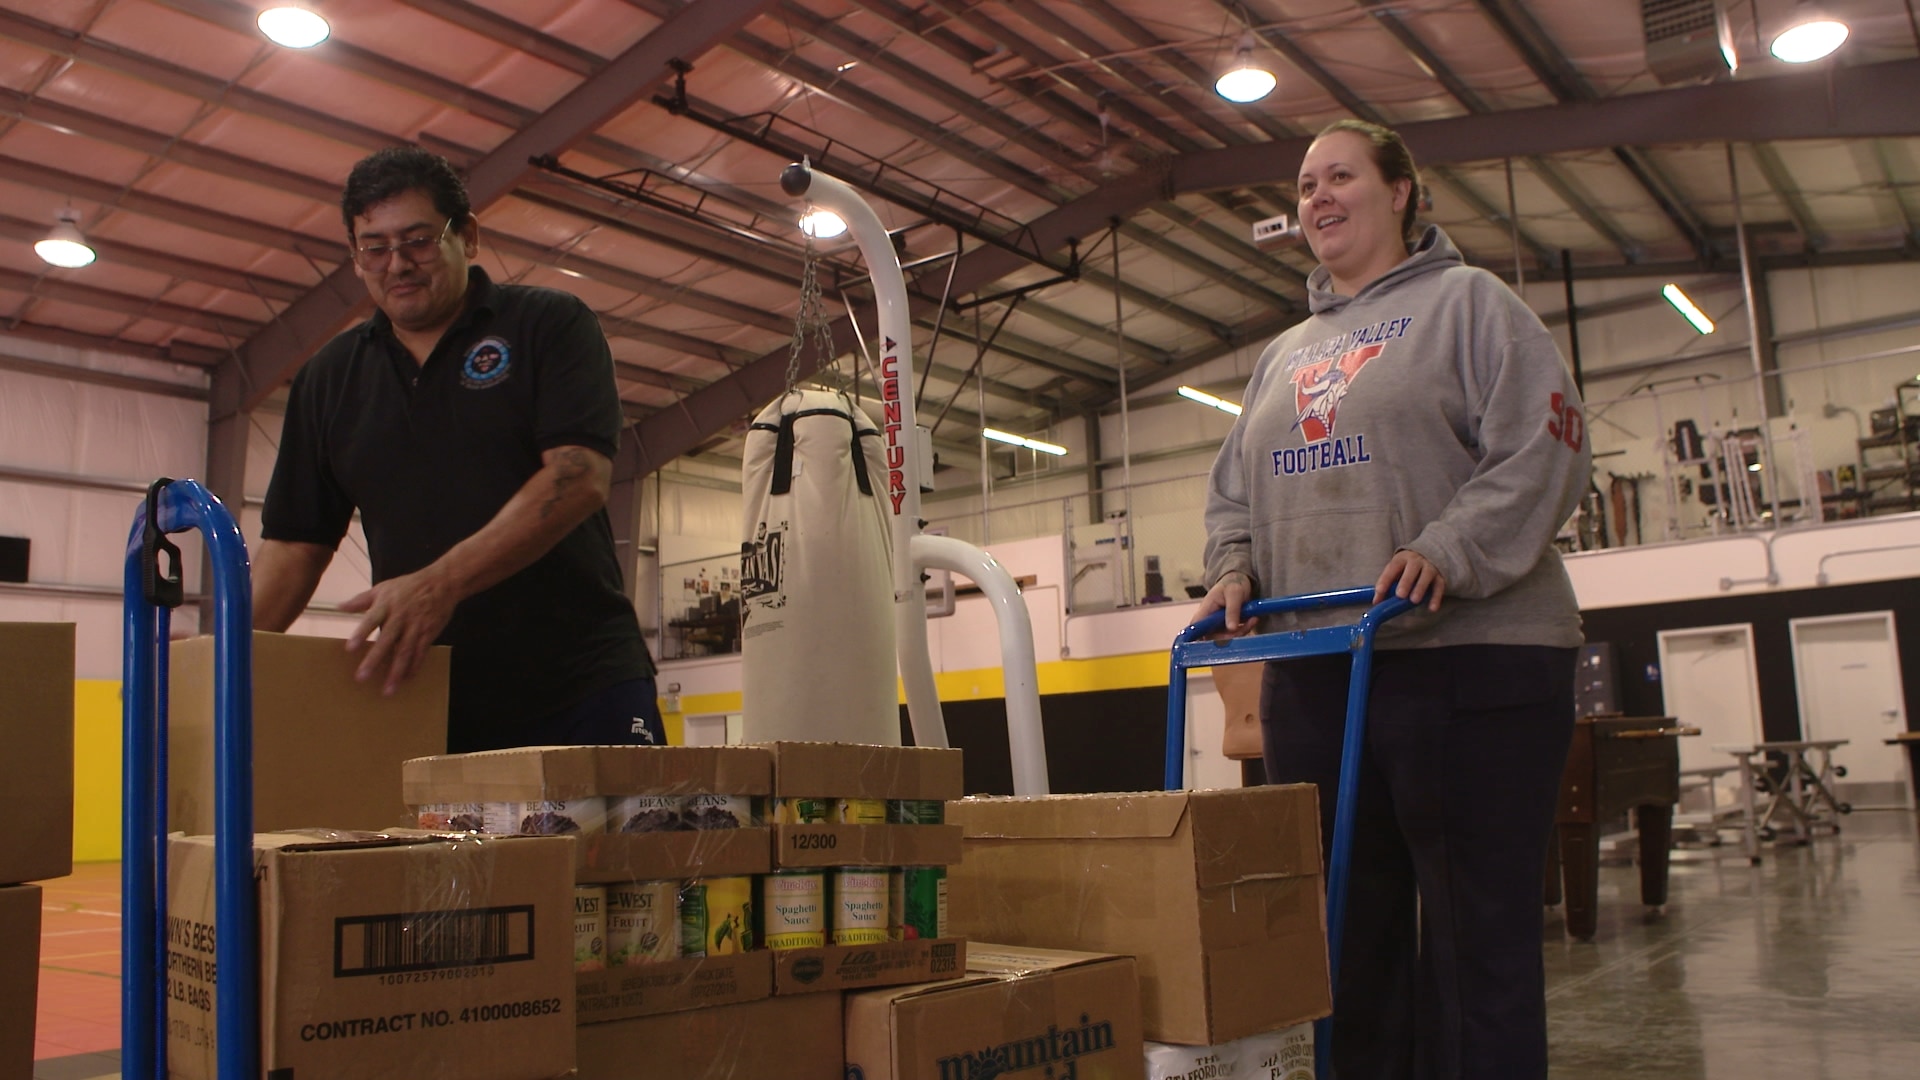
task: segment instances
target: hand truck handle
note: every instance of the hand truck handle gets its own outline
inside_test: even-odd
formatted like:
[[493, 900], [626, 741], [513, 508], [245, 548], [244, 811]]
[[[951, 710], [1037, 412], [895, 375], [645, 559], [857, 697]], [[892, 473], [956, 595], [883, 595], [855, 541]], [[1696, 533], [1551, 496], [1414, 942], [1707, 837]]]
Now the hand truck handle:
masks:
[[[1371, 586], [1284, 596], [1252, 599], [1241, 606], [1243, 620], [1286, 613], [1368, 605], [1371, 609], [1358, 621], [1361, 627], [1370, 629], [1415, 607], [1410, 601], [1391, 595], [1377, 604], [1372, 603], [1375, 591]], [[1185, 643], [1210, 637], [1225, 630], [1225, 613], [1222, 609], [1188, 625], [1176, 639], [1176, 643]]]

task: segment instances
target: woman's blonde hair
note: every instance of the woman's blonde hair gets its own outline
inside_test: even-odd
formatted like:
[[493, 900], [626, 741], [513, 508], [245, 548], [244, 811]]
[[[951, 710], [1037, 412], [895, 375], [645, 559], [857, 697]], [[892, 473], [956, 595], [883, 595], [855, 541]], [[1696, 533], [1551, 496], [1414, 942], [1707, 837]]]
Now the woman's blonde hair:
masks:
[[1390, 185], [1404, 179], [1411, 182], [1409, 197], [1402, 216], [1403, 241], [1410, 250], [1416, 242], [1415, 220], [1423, 190], [1422, 180], [1412, 155], [1401, 136], [1390, 128], [1362, 120], [1349, 118], [1331, 122], [1318, 133], [1316, 140], [1341, 131], [1356, 133], [1366, 139], [1371, 147], [1372, 159]]

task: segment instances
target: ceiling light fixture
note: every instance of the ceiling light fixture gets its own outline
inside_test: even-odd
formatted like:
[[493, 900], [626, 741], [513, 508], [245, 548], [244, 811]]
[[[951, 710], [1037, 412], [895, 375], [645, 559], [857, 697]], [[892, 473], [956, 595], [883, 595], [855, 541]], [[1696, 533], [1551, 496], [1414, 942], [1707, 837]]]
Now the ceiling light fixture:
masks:
[[1241, 405], [1220, 398], [1190, 386], [1181, 385], [1176, 392], [1182, 397], [1236, 416], [1241, 415], [1243, 410]]
[[1707, 335], [1715, 332], [1715, 324], [1681, 289], [1677, 284], [1669, 283], [1662, 289], [1662, 295], [1700, 334]]
[[1277, 80], [1273, 73], [1255, 64], [1251, 58], [1255, 42], [1253, 35], [1249, 32], [1243, 34], [1236, 48], [1234, 66], [1220, 76], [1215, 83], [1216, 92], [1226, 100], [1243, 104], [1262, 100], [1276, 88]]
[[1849, 34], [1849, 25], [1822, 10], [1816, 3], [1797, 4], [1790, 20], [1790, 26], [1772, 39], [1770, 51], [1775, 58], [1788, 63], [1802, 64], [1820, 60], [1832, 54], [1845, 42]]
[[327, 40], [330, 35], [330, 25], [322, 16], [305, 8], [290, 6], [280, 6], [261, 11], [257, 18], [257, 24], [262, 33], [273, 42], [287, 48], [304, 49], [313, 47]]
[[805, 234], [816, 239], [830, 239], [838, 237], [846, 233], [848, 226], [842, 218], [832, 211], [816, 209], [808, 212], [799, 219], [799, 226]]
[[1063, 456], [1068, 453], [1066, 448], [1059, 445], [1020, 436], [992, 428], [984, 428], [981, 433], [983, 438], [1056, 456]]
[[59, 212], [57, 223], [45, 238], [35, 243], [34, 247], [37, 255], [50, 265], [63, 268], [75, 269], [87, 266], [96, 261], [97, 253], [86, 241], [78, 226], [79, 214], [67, 207]]

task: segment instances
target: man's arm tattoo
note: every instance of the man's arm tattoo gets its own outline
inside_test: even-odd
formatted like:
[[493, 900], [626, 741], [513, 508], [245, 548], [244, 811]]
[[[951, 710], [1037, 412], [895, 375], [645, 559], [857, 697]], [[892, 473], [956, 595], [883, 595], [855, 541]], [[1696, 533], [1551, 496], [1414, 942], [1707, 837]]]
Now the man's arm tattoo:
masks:
[[540, 516], [543, 521], [550, 518], [576, 483], [591, 473], [591, 462], [586, 450], [569, 446], [558, 451], [553, 465], [555, 472], [551, 494], [541, 507]]

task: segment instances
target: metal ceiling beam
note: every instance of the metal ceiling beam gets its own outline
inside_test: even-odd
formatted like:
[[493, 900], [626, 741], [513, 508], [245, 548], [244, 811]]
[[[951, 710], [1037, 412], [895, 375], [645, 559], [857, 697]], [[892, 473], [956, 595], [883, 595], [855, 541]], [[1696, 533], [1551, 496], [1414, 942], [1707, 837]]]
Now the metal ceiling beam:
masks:
[[220, 176], [237, 178], [285, 193], [307, 197], [328, 206], [338, 201], [338, 186], [271, 165], [59, 103], [0, 88], [0, 117], [12, 117], [57, 130], [64, 130]]
[[[88, 235], [88, 242], [99, 254], [103, 261], [261, 297], [265, 301], [291, 302], [305, 291], [305, 285], [247, 272], [237, 271], [228, 266], [189, 259], [170, 253], [127, 244], [97, 235]], [[0, 215], [0, 237], [30, 244], [46, 237], [48, 225]]]
[[[1314, 57], [1285, 34], [1255, 29], [1253, 33], [1256, 40], [1280, 55], [1355, 117], [1384, 126], [1392, 126], [1389, 120], [1330, 72]], [[1554, 251], [1515, 222], [1507, 209], [1497, 207], [1482, 196], [1464, 179], [1442, 165], [1427, 165], [1425, 170], [1454, 192], [1457, 197], [1479, 216], [1511, 228], [1518, 233], [1523, 244], [1534, 253], [1537, 262], [1546, 263], [1556, 257]], [[1215, 0], [1223, 11], [1233, 14], [1233, 5]]]
[[[1523, 6], [1510, 0], [1475, 0], [1481, 12], [1560, 103], [1594, 103], [1601, 96], [1566, 57], [1543, 28]], [[1701, 221], [1686, 208], [1673, 183], [1644, 151], [1622, 142], [1607, 147], [1704, 261], [1713, 259], [1715, 254]]]
[[[877, 113], [876, 118], [902, 127], [907, 133], [958, 154], [962, 159], [1010, 177], [1031, 193], [1057, 201], [1060, 188], [971, 144], [960, 150], [945, 145], [953, 141], [952, 135], [870, 92], [866, 104]], [[738, 33], [726, 45], [778, 70], [804, 66], [789, 52], [780, 51], [747, 33]], [[1130, 300], [1217, 335], [1221, 326], [1145, 290], [1123, 288]], [[893, 62], [878, 55], [878, 47], [819, 21], [816, 15], [794, 16], [809, 30], [846, 48], [865, 51], [881, 67]], [[514, 34], [524, 36], [538, 33], [497, 17], [473, 24], [497, 35], [500, 41]], [[953, 104], [972, 118], [993, 117], [986, 125], [998, 131], [999, 115], [983, 110], [958, 90], [952, 90]], [[1183, 250], [1192, 268], [1201, 269], [1195, 262], [1203, 264], [1212, 279], [1235, 288], [1248, 287], [1224, 270]], [[825, 85], [823, 92], [845, 97], [854, 87], [836, 83], [830, 74], [815, 68], [800, 73]], [[1099, 370], [1076, 358], [1042, 365], [1071, 374], [1085, 375]], [[637, 5], [658, 13], [672, 10], [672, 0], [629, 0]], [[798, 145], [780, 148], [795, 159], [808, 151]], [[1048, 310], [1032, 305], [1029, 312], [1037, 317], [1048, 318]], [[925, 76], [917, 74], [915, 85], [925, 87]], [[767, 142], [785, 142], [768, 132]], [[586, 146], [587, 153], [598, 152], [595, 146]]]
[[[522, 127], [468, 170], [467, 191], [476, 211], [507, 195], [531, 169], [527, 159], [535, 153], [561, 153], [619, 112], [663, 86], [670, 74], [668, 61], [700, 56], [763, 10], [770, 0], [707, 0], [686, 7], [654, 29], [597, 74], [578, 85], [538, 119]], [[336, 268], [323, 283], [287, 309], [241, 349], [238, 365], [225, 366], [215, 381], [215, 398], [210, 411], [214, 420], [251, 408], [289, 378], [318, 346], [366, 310], [371, 304], [348, 263]], [[224, 0], [193, 0], [192, 7], [234, 8]]]
[[[304, 53], [338, 69], [350, 71], [414, 94], [430, 102], [444, 103], [511, 130], [519, 128], [525, 107], [394, 60], [335, 36]], [[263, 40], [256, 24], [258, 9], [235, 0], [155, 0], [159, 4], [206, 23], [217, 26], [256, 42]]]
[[38, 48], [60, 57], [121, 74], [182, 95], [235, 109], [352, 146], [376, 147], [400, 141], [400, 137], [350, 122], [320, 111], [296, 105], [110, 42], [106, 42], [14, 12], [0, 10], [0, 37]]
[[1075, 170], [1090, 168], [1092, 163], [1082, 150], [1070, 146], [997, 110], [983, 106], [975, 94], [948, 83], [891, 55], [886, 48], [848, 31], [838, 23], [817, 14], [790, 0], [781, 0], [777, 15], [820, 41], [846, 52], [849, 58], [874, 67], [919, 94], [936, 101], [973, 122], [1054, 165]]
[[194, 328], [237, 342], [260, 329], [261, 323], [128, 293], [124, 293], [53, 276], [50, 267], [47, 274], [35, 274], [0, 268], [0, 288], [50, 300], [76, 304], [144, 319], [151, 319]]
[[[1908, 104], [1920, 98], [1920, 60], [1909, 60], [1636, 93], [1590, 102], [1569, 103], [1403, 124], [1398, 130], [1420, 161], [1437, 164], [1484, 162], [1510, 157], [1605, 150], [1624, 144], [1648, 144], [1920, 136], [1920, 112]], [[1170, 185], [1174, 193], [1216, 191], [1295, 174], [1310, 139], [1301, 138], [1183, 155], [1171, 162]]]
[[[1920, 61], [1903, 61], [1856, 68], [1648, 92], [1588, 104], [1562, 105], [1408, 124], [1399, 129], [1421, 160], [1437, 163], [1475, 162], [1529, 154], [1594, 150], [1628, 142], [1715, 141], [1727, 138], [1812, 138], [1920, 134], [1920, 114], [1905, 104], [1920, 97]], [[1173, 161], [1167, 177], [1125, 176], [1032, 222], [1030, 228], [1040, 250], [1061, 250], [1068, 238], [1095, 235], [1106, 221], [1183, 192], [1217, 191], [1294, 175], [1309, 140], [1303, 139], [1194, 152]], [[739, 401], [764, 400], [784, 385], [785, 350], [752, 361], [733, 376], [686, 399], [682, 406], [643, 420], [616, 465], [616, 476], [629, 477], [651, 471], [727, 426], [744, 411]], [[1026, 265], [1016, 256], [992, 247], [964, 254], [955, 269], [955, 295], [970, 293]], [[1246, 342], [1210, 346], [1198, 355], [1225, 355]], [[1619, 271], [1639, 276], [1669, 269], [1633, 265]], [[835, 329], [849, 347], [853, 339], [841, 319]], [[1271, 317], [1272, 327], [1284, 328], [1285, 318]], [[1606, 276], [1589, 268], [1580, 269], [1582, 276]], [[1701, 272], [1702, 264], [1686, 264], [1687, 272]], [[1178, 372], [1163, 371], [1152, 376], [1161, 380]], [[1828, 111], [1830, 77], [1833, 109]]]
[[210, 369], [226, 355], [223, 351], [186, 342], [175, 341], [160, 345], [92, 334], [61, 327], [22, 322], [8, 324], [4, 329], [5, 335], [85, 350], [96, 350], [160, 362], [188, 365]]
[[[1102, 101], [1126, 102], [1128, 88], [1155, 102], [1174, 89], [1158, 82], [1151, 74], [1126, 59], [1102, 59], [1113, 50], [1036, 0], [1013, 0], [1009, 9], [1079, 57], [1122, 84], [1122, 93], [1099, 92]], [[1202, 128], [1208, 136], [1225, 145], [1243, 145], [1256, 140], [1217, 118], [1208, 110], [1231, 107], [1211, 91], [1213, 77], [1176, 50], [1162, 53], [1162, 58], [1199, 91], [1198, 106], [1182, 97], [1173, 99], [1184, 106], [1179, 115]], [[1151, 32], [1109, 5], [1084, 5], [1136, 45], [1157, 48], [1165, 43]], [[1234, 119], [1253, 126], [1270, 139], [1300, 134], [1299, 130], [1257, 109], [1233, 109]], [[1000, 24], [995, 37], [1005, 45], [1020, 44], [1022, 54], [1037, 66], [1056, 67], [1056, 60]], [[1298, 210], [1287, 194], [1268, 183], [1249, 187], [1255, 194], [1287, 214]], [[1182, 153], [1204, 148], [1193, 140], [1174, 132], [1168, 145]], [[1254, 220], [1268, 215], [1248, 207], [1242, 219]], [[1226, 199], [1214, 200], [1231, 213], [1239, 213]], [[942, 0], [949, 10], [955, 6], [954, 0]]]
[[1912, 247], [1920, 247], [1920, 227], [1916, 227], [1916, 219], [1908, 207], [1902, 186], [1896, 175], [1885, 142], [1874, 139], [1871, 144], [1871, 152], [1887, 185], [1889, 198], [1901, 222], [1906, 244]]
[[[1392, 0], [1358, 0], [1379, 25], [1399, 43], [1415, 64], [1442, 86], [1458, 103], [1473, 113], [1486, 114], [1497, 111], [1481, 95], [1464, 81], [1401, 17]], [[1522, 159], [1545, 184], [1596, 233], [1614, 247], [1629, 261], [1636, 261], [1644, 255], [1644, 247], [1602, 213], [1575, 185], [1571, 177], [1555, 163], [1543, 157], [1531, 155]]]
[[205, 402], [209, 396], [206, 388], [169, 381], [23, 357], [8, 353], [0, 353], [0, 369], [48, 378], [62, 382], [95, 385], [153, 395]]
[[[535, 181], [520, 190], [516, 197], [618, 228], [630, 227], [629, 218], [644, 220], [648, 238], [716, 262], [734, 270], [797, 289], [802, 271], [798, 256], [769, 243], [766, 249], [745, 248], [746, 241], [696, 225], [687, 219], [641, 207], [555, 181]], [[1072, 354], [1017, 335], [1003, 335], [995, 351], [1097, 385], [1113, 379], [1094, 364]], [[757, 308], [728, 307], [732, 317], [761, 320], [759, 326], [775, 333], [791, 333], [791, 320]], [[677, 293], [660, 292], [662, 298], [686, 297], [691, 305], [732, 305], [736, 303], [661, 282], [648, 288], [680, 289]], [[1028, 392], [1007, 384], [1003, 390], [1025, 396]], [[862, 270], [854, 286], [862, 286], [866, 279]]]
[[[851, 168], [821, 153], [821, 148], [804, 145], [769, 128], [747, 139], [769, 154], [792, 162], [810, 156], [817, 166], [859, 190], [920, 215], [930, 215], [926, 197], [898, 181], [866, 175], [864, 170]], [[1120, 282], [1119, 288], [1126, 301], [1221, 338], [1229, 331], [1225, 325], [1144, 288]], [[689, 108], [680, 114], [736, 138], [747, 138], [727, 123], [723, 116], [708, 103], [689, 98]], [[956, 213], [950, 220], [935, 219], [970, 236], [990, 243], [998, 239]], [[1111, 291], [1117, 286], [1112, 276], [1082, 267], [1081, 280]], [[1104, 220], [1087, 237], [1112, 225]], [[966, 294], [956, 286], [953, 296]], [[1028, 246], [1023, 234], [1022, 247]], [[1021, 256], [1023, 266], [1029, 260]]]
[[205, 208], [201, 205], [152, 195], [120, 185], [6, 156], [0, 154], [0, 178], [73, 198], [94, 202], [150, 218], [297, 254], [322, 263], [338, 263], [347, 256], [344, 245]]
[[541, 32], [464, 0], [401, 0], [408, 6], [513, 48], [577, 75], [591, 76], [606, 61], [597, 54]]
[[1807, 250], [1816, 251], [1825, 248], [1828, 238], [1820, 228], [1809, 206], [1775, 147], [1769, 143], [1753, 143], [1750, 149], [1767, 184], [1785, 205], [1789, 218]]

